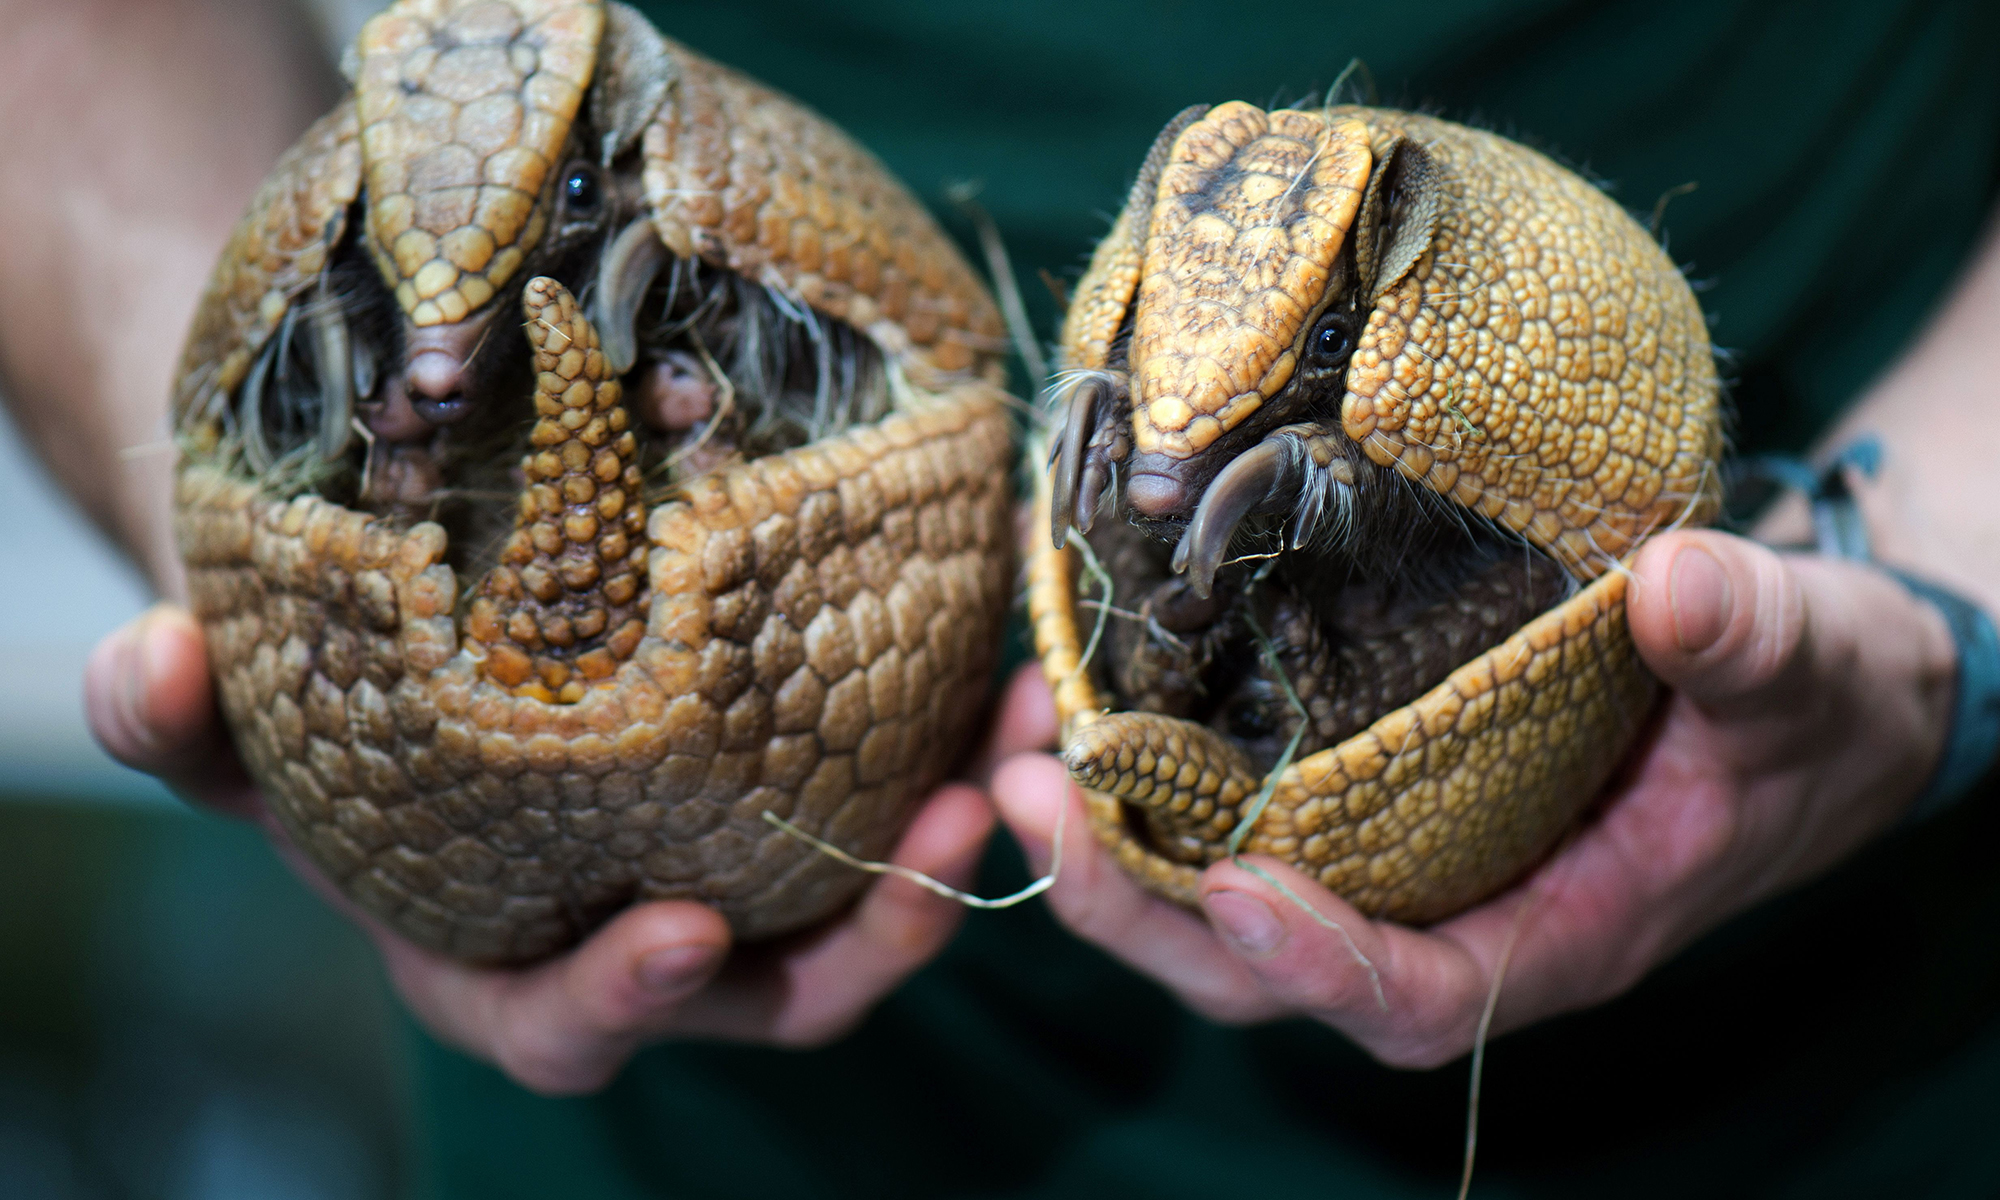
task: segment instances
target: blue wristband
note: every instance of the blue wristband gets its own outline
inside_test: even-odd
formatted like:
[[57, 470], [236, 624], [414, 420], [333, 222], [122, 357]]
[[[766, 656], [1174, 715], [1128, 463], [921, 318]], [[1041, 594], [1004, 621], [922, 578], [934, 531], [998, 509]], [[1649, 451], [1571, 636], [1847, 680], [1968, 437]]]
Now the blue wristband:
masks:
[[1816, 472], [1798, 459], [1767, 457], [1746, 464], [1756, 474], [1804, 493], [1811, 504], [1818, 551], [1829, 556], [1878, 566], [1940, 612], [1951, 632], [1957, 653], [1957, 672], [1951, 722], [1939, 762], [1905, 817], [1905, 822], [1920, 822], [1948, 809], [1983, 780], [2000, 756], [2000, 634], [1987, 614], [1967, 599], [1934, 583], [1876, 562], [1845, 473], [1852, 469], [1871, 479], [1879, 468], [1883, 452], [1878, 440], [1870, 435], [1844, 448], [1823, 470]]
[[1932, 604], [1944, 616], [1957, 648], [1957, 677], [1952, 719], [1940, 760], [1930, 779], [1906, 815], [1906, 821], [1918, 823], [1949, 808], [1981, 782], [2000, 754], [2000, 634], [1987, 614], [1961, 596], [1921, 579], [1891, 568], [1889, 572], [1916, 596]]

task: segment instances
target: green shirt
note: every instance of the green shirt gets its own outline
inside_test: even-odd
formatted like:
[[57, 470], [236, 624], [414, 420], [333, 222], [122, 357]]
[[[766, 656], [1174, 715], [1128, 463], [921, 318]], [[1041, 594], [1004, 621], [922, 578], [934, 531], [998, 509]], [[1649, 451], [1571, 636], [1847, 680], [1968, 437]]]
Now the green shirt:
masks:
[[[1011, 248], [1039, 329], [1052, 332], [1056, 313], [1037, 272], [1075, 275], [1160, 125], [1190, 102], [1312, 103], [1353, 57], [1366, 61], [1382, 103], [1427, 108], [1527, 139], [1600, 180], [1644, 221], [1673, 188], [1660, 225], [1673, 255], [1699, 284], [1732, 385], [1739, 448], [1802, 448], [1909, 340], [1970, 252], [2000, 180], [2000, 7], [1983, 0], [1786, 3], [1439, 0], [1422, 5], [1040, 0], [978, 6], [886, 0], [854, 6], [768, 0], [715, 6], [644, 5], [665, 32], [802, 98], [868, 144], [964, 236], [942, 195], [949, 182], [976, 179]], [[953, 946], [840, 1043], [812, 1052], [675, 1044], [643, 1052], [608, 1091], [586, 1100], [541, 1100], [414, 1032], [425, 1191], [451, 1197], [848, 1196], [1445, 1197], [1455, 1189], [1463, 1129], [1466, 1065], [1418, 1074], [1381, 1069], [1335, 1034], [1304, 1021], [1226, 1030], [1199, 1018], [1029, 907], [971, 917]], [[1987, 796], [1924, 828], [1893, 835], [1818, 883], [1732, 922], [1616, 1002], [1499, 1040], [1488, 1057], [1477, 1196], [1994, 1196], [2000, 1188], [2000, 902], [2000, 808]], [[1023, 881], [1018, 855], [1003, 845], [990, 854], [981, 887], [993, 895]]]

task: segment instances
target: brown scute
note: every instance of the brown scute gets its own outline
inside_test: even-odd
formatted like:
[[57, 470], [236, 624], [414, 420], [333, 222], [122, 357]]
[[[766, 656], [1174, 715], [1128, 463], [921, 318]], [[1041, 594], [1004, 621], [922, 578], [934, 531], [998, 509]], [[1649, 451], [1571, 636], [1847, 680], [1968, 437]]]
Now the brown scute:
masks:
[[820, 920], [868, 881], [761, 820], [767, 809], [863, 858], [887, 855], [916, 802], [943, 776], [981, 708], [1009, 598], [1010, 571], [1009, 422], [999, 393], [976, 383], [924, 410], [696, 481], [685, 497], [652, 510], [649, 621], [632, 655], [572, 704], [519, 694], [491, 677], [490, 656], [459, 645], [452, 613], [457, 585], [438, 526], [408, 529], [307, 496], [281, 503], [211, 467], [191, 466], [180, 477], [178, 526], [194, 610], [205, 626], [222, 705], [245, 761], [295, 842], [362, 906], [423, 945], [470, 960], [519, 963], [556, 951], [635, 898], [695, 898], [716, 906], [742, 937], [773, 936]]
[[352, 100], [344, 101], [308, 129], [300, 141], [283, 155], [261, 187], [223, 250], [198, 306], [177, 374], [173, 410], [177, 428], [208, 448], [217, 432], [214, 422], [222, 402], [243, 381], [254, 358], [277, 328], [294, 299], [315, 284], [345, 227], [347, 209], [357, 198], [362, 180], [359, 129]]
[[486, 648], [485, 675], [518, 695], [574, 704], [593, 683], [608, 686], [616, 665], [632, 657], [644, 629], [646, 543], [636, 440], [595, 331], [568, 291], [552, 279], [536, 278], [524, 289], [525, 330], [534, 355], [536, 420], [521, 467], [528, 484], [519, 498], [515, 531], [501, 550], [500, 561], [483, 579], [467, 614], [466, 635]]
[[1112, 713], [1082, 727], [1065, 745], [1063, 755], [1071, 774], [1081, 785], [1138, 810], [1153, 850], [1176, 861], [1201, 864], [1212, 860], [1242, 817], [1242, 807], [1257, 794], [1259, 779], [1240, 753], [1224, 737], [1194, 723], [1149, 721], [1146, 713]]
[[[448, 534], [419, 503], [361, 512], [309, 491], [313, 478], [256, 476], [232, 449], [231, 402], [260, 347], [321, 280], [362, 189], [364, 125], [371, 143], [370, 197], [407, 197], [410, 227], [437, 239], [436, 256], [389, 275], [392, 286], [448, 260], [458, 281], [417, 305], [499, 282], [535, 238], [517, 200], [545, 195], [575, 98], [591, 79], [598, 5], [403, 1], [374, 23], [355, 63], [366, 113], [348, 98], [282, 159], [237, 228], [196, 315], [175, 397], [181, 446], [175, 525], [223, 710], [244, 761], [295, 844], [355, 901], [416, 943], [474, 962], [526, 963], [572, 945], [618, 908], [644, 898], [691, 898], [714, 905], [743, 939], [777, 936], [836, 914], [869, 880], [771, 827], [766, 811], [863, 858], [888, 854], [920, 799], [954, 764], [984, 703], [1012, 581], [1010, 419], [1000, 390], [998, 310], [938, 229], [876, 163], [806, 110], [669, 44], [671, 61], [625, 55], [625, 70], [673, 70], [675, 102], [644, 136], [672, 153], [635, 156], [616, 169], [762, 183], [774, 200], [758, 211], [795, 218], [783, 241], [733, 222], [700, 231], [701, 254], [803, 303], [811, 320], [858, 320], [907, 384], [889, 415], [795, 449], [728, 463], [645, 510], [617, 385], [569, 295], [533, 280], [524, 291], [537, 383], [502, 401], [531, 425], [519, 506]], [[499, 437], [504, 461], [436, 460], [441, 487], [488, 493], [523, 451]], [[483, 156], [469, 226], [462, 221], [462, 149]], [[454, 563], [497, 561], [492, 573], [463, 591]], [[371, 231], [404, 232], [393, 209], [367, 214]], [[661, 228], [682, 228], [686, 212], [653, 211]], [[634, 96], [661, 82], [624, 79]]]
[[1237, 101], [1214, 108], [1179, 134], [1159, 179], [1138, 284], [1130, 357], [1136, 392], [1131, 412], [1136, 450], [1186, 459], [1241, 422], [1291, 379], [1305, 325], [1324, 303], [1337, 258], [1356, 213], [1372, 162], [1367, 129], [1358, 121], [1289, 110], [1268, 113]]
[[663, 241], [676, 254], [726, 267], [745, 278], [770, 285], [867, 333], [913, 366], [952, 376], [982, 369], [1007, 347], [999, 311], [962, 256], [919, 204], [889, 176], [876, 158], [824, 118], [755, 80], [669, 42], [678, 75], [673, 98], [644, 136], [644, 191]]
[[356, 90], [368, 195], [367, 231], [370, 249], [404, 312], [417, 327], [455, 323], [485, 305], [515, 273], [546, 227], [549, 192], [580, 103], [590, 83], [605, 22], [601, 0], [401, 0], [366, 23], [358, 40]]

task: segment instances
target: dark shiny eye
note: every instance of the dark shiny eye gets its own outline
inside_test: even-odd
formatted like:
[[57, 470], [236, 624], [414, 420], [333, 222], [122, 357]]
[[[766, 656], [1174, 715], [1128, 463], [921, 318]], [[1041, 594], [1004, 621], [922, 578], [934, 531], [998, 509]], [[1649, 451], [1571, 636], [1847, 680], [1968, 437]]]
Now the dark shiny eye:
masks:
[[1353, 335], [1345, 322], [1338, 320], [1326, 320], [1312, 336], [1310, 346], [1310, 354], [1314, 362], [1325, 365], [1333, 365], [1342, 361], [1353, 351]]
[[566, 206], [573, 214], [593, 211], [601, 201], [601, 190], [596, 171], [587, 165], [578, 165], [571, 168], [564, 180], [562, 188]]

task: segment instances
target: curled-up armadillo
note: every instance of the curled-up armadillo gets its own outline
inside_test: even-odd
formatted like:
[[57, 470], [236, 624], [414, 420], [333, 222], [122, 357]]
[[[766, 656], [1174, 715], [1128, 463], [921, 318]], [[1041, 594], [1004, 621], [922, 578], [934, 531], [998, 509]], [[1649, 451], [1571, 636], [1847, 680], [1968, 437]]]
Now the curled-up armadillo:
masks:
[[1681, 275], [1648, 234], [1601, 192], [1540, 154], [1498, 136], [1425, 116], [1371, 108], [1273, 111], [1233, 103], [1185, 111], [1161, 134], [1075, 296], [1063, 332], [1060, 408], [1041, 494], [1030, 598], [1040, 653], [1064, 722], [1064, 759], [1087, 795], [1095, 831], [1125, 868], [1159, 893], [1192, 904], [1200, 868], [1229, 854], [1231, 835], [1248, 822], [1240, 849], [1292, 862], [1369, 913], [1412, 922], [1435, 920], [1492, 895], [1541, 859], [1602, 786], [1627, 749], [1657, 690], [1628, 638], [1620, 560], [1652, 531], [1713, 513], [1720, 438], [1717, 379], [1702, 314]]
[[873, 158], [811, 111], [662, 37], [629, 8], [582, 0], [401, 0], [368, 23], [345, 64], [354, 91], [281, 160], [231, 239], [198, 312], [177, 389], [179, 536], [226, 716], [245, 761], [293, 838], [348, 895], [419, 943], [471, 960], [518, 963], [556, 951], [635, 899], [688, 897], [714, 904], [741, 937], [773, 936], [818, 921], [851, 899], [865, 879], [770, 825], [769, 812], [860, 857], [881, 857], [969, 734], [994, 656], [1010, 585], [1010, 432], [997, 382], [1000, 323], [988, 295], [935, 225]]

